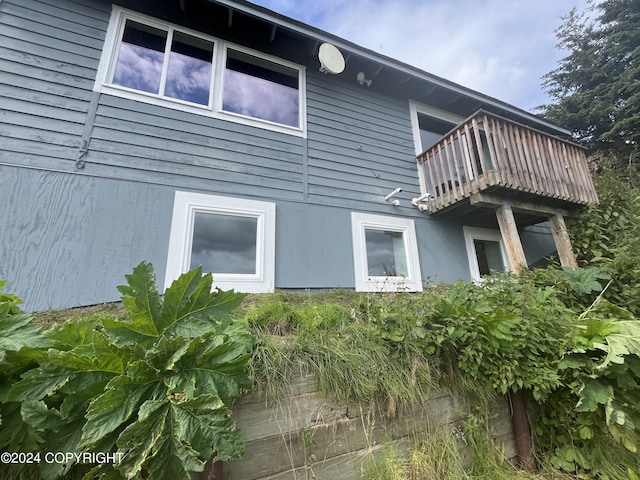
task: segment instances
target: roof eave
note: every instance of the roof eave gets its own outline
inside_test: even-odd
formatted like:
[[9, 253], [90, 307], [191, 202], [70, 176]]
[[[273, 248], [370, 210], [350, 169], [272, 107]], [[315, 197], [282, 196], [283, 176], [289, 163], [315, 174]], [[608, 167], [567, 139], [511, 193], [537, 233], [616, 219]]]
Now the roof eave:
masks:
[[288, 29], [318, 42], [329, 42], [346, 53], [358, 56], [366, 60], [409, 76], [432, 85], [449, 90], [451, 92], [494, 107], [539, 125], [544, 128], [555, 130], [558, 134], [570, 136], [572, 131], [547, 121], [529, 112], [490, 96], [481, 93], [432, 74], [410, 65], [368, 49], [329, 33], [268, 9], [243, 0], [208, 0], [210, 1], [258, 18], [279, 27]]

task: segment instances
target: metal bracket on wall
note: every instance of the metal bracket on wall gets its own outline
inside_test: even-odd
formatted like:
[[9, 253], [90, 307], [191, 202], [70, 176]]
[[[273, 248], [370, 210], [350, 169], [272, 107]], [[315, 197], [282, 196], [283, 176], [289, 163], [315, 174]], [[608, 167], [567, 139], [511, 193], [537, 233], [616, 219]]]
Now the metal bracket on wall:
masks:
[[100, 97], [100, 92], [93, 91], [91, 99], [88, 108], [82, 135], [75, 164], [77, 170], [83, 169], [85, 166], [85, 160], [89, 150], [89, 146], [96, 115]]

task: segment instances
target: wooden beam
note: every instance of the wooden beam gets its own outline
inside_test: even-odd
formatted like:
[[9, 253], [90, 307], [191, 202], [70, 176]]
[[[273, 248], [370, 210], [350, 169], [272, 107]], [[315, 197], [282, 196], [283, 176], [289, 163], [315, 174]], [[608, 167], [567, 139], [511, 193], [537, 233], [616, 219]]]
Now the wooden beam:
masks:
[[519, 273], [528, 268], [527, 262], [526, 258], [512, 210], [509, 205], [504, 205], [496, 210], [496, 214], [507, 256], [510, 268], [514, 273]]
[[561, 264], [561, 265], [576, 270], [578, 267], [577, 262], [573, 251], [572, 246], [563, 216], [561, 214], [557, 214], [549, 218], [549, 220], [554, 240]]
[[[569, 213], [567, 210], [560, 210], [556, 208], [534, 202], [529, 202], [513, 199], [509, 199], [508, 201], [514, 211], [545, 217], [553, 216], [559, 213], [565, 216]], [[470, 200], [471, 205], [494, 208], [498, 208], [504, 204], [506, 200], [498, 195], [494, 195], [485, 193], [478, 192], [471, 195]]]

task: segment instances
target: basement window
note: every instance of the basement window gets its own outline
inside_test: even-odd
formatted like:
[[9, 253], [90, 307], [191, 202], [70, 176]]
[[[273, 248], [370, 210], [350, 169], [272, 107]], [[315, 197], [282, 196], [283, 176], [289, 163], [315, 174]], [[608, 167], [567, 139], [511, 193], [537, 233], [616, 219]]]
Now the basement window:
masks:
[[352, 231], [356, 290], [372, 292], [385, 291], [422, 291], [422, 284], [414, 222], [410, 219], [381, 216], [352, 212]]
[[496, 230], [472, 227], [463, 227], [465, 242], [469, 261], [470, 271], [472, 279], [479, 281], [484, 277], [493, 273], [508, 270], [508, 262], [504, 246], [500, 232]]
[[272, 203], [178, 191], [175, 195], [165, 283], [165, 289], [181, 274], [200, 265], [204, 271], [213, 273], [214, 285], [224, 290], [232, 289], [249, 293], [261, 293], [274, 291], [275, 239], [275, 204]]

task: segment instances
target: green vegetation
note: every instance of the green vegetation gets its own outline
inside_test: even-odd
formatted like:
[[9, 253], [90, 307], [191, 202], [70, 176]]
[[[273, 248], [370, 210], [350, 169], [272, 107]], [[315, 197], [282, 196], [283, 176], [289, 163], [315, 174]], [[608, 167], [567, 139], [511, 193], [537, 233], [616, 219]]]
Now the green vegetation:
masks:
[[[243, 454], [244, 440], [231, 418], [230, 404], [252, 383], [245, 373], [253, 345], [253, 336], [230, 317], [230, 311], [241, 304], [243, 296], [232, 292], [212, 291], [212, 278], [195, 269], [179, 278], [166, 292], [162, 302], [155, 285], [152, 267], [143, 262], [127, 277], [128, 285], [119, 287], [127, 314], [127, 319], [101, 315], [61, 323], [43, 331], [29, 321], [31, 316], [18, 312], [16, 299], [6, 295], [0, 299], [0, 324], [2, 328], [1, 399], [2, 427], [0, 447], [13, 452], [118, 452], [123, 461], [103, 464], [86, 473], [86, 478], [190, 478], [190, 472], [203, 470], [205, 461], [211, 458], [230, 460]], [[67, 463], [39, 461], [42, 478], [55, 478], [68, 473], [80, 474], [84, 468], [72, 459]]]
[[536, 477], [635, 480], [640, 472], [640, 248], [640, 195], [622, 178], [605, 173], [597, 182], [602, 206], [589, 208], [568, 223], [582, 268], [574, 271], [553, 266], [517, 276], [506, 274], [492, 276], [480, 284], [433, 285], [421, 294], [395, 293], [370, 295], [344, 291], [314, 295], [274, 294], [249, 297], [211, 289], [212, 279], [197, 269], [183, 275], [160, 299], [149, 264], [138, 265], [120, 288], [124, 309], [110, 308], [33, 316], [20, 311], [18, 297], [0, 291], [0, 449], [12, 451], [105, 451], [127, 453], [125, 461], [86, 472], [84, 465], [41, 464], [41, 471], [3, 466], [2, 478], [76, 478], [104, 474], [106, 478], [189, 478], [189, 471], [201, 471], [208, 458], [228, 460], [243, 454], [243, 440], [230, 415], [232, 400], [252, 386], [272, 397], [286, 395], [300, 373], [313, 373], [320, 391], [342, 402], [373, 404], [393, 418], [415, 402], [423, 402], [435, 386], [461, 394], [472, 393], [477, 405], [464, 422], [464, 440], [474, 461], [470, 469], [463, 470], [455, 432], [439, 430], [417, 435], [405, 450], [392, 443], [378, 451], [367, 472], [370, 479], [418, 478], [529, 479], [537, 476], [514, 470], [487, 434], [488, 401], [497, 394], [522, 391], [528, 396], [537, 453], [542, 472]]
[[551, 120], [572, 130], [577, 140], [588, 145], [592, 150], [609, 151], [619, 155], [621, 163], [628, 163], [638, 174], [640, 133], [640, 85], [637, 81], [640, 76], [640, 50], [640, 31], [637, 27], [640, 21], [640, 10], [637, 0], [600, 0], [589, 3], [589, 11], [581, 14], [574, 9], [564, 19], [564, 23], [556, 32], [560, 47], [569, 52], [556, 69], [544, 76], [544, 86], [553, 100], [553, 104], [542, 107], [544, 114]]

